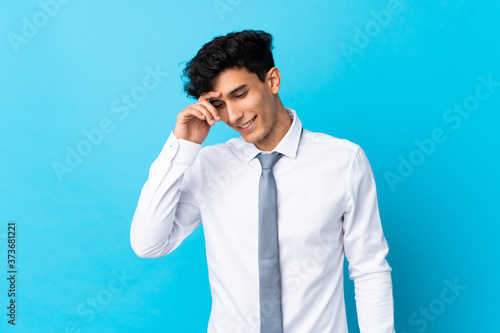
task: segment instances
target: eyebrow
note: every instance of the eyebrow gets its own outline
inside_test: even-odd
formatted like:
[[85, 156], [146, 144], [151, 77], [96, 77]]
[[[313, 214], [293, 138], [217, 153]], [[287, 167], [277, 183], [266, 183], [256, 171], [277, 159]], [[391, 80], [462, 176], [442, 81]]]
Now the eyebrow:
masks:
[[[228, 96], [230, 96], [237, 92], [238, 91], [242, 89], [247, 87], [247, 84], [243, 84], [235, 88], [230, 92], [229, 92]], [[214, 99], [210, 99], [211, 102], [215, 102], [220, 100], [216, 98], [215, 98]]]

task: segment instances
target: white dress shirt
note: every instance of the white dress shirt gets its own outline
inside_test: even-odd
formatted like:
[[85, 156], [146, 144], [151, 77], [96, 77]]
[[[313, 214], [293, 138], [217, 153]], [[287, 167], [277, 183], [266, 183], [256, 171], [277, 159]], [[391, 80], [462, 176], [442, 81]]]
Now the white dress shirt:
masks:
[[[345, 139], [302, 129], [302, 124], [295, 110], [285, 108], [293, 120], [291, 127], [274, 150], [283, 154], [272, 170], [276, 181], [283, 324], [284, 333], [348, 333], [344, 301], [343, 278], [344, 253], [348, 262], [349, 277], [354, 280], [357, 315], [361, 332], [394, 333], [391, 268], [386, 260], [388, 245], [384, 236], [379, 215], [374, 175], [366, 155], [360, 146]], [[207, 146], [176, 138], [172, 130], [161, 152], [150, 168], [148, 179], [141, 192], [131, 226], [131, 246], [138, 256], [148, 258], [164, 256], [174, 251], [193, 230], [203, 223], [212, 302], [212, 308], [208, 325], [208, 333], [259, 332], [258, 213], [258, 195], [261, 166], [256, 156], [261, 150], [241, 137], [231, 139], [226, 142]]]

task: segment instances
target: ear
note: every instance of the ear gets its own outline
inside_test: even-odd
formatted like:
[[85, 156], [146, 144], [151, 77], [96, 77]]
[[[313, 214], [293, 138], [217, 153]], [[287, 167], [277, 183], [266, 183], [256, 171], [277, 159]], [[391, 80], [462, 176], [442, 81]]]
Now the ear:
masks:
[[273, 94], [278, 94], [278, 93], [280, 89], [280, 72], [278, 68], [277, 67], [273, 67], [268, 71], [267, 75], [266, 82], [268, 82], [270, 88]]

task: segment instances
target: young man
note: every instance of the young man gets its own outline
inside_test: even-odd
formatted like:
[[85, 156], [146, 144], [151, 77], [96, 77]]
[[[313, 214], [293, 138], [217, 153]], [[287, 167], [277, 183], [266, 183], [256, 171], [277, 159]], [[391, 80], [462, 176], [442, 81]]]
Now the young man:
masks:
[[[278, 95], [280, 87], [280, 71], [275, 67], [272, 52], [272, 36], [264, 31], [245, 30], [217, 37], [203, 46], [182, 72], [190, 79], [185, 85], [185, 92], [199, 100], [178, 113], [174, 130], [170, 134], [160, 154], [151, 166], [149, 177], [142, 190], [131, 226], [131, 245], [137, 255], [148, 259], [171, 254], [196, 227], [203, 223], [212, 299], [212, 309], [208, 325], [208, 333], [249, 332], [321, 333], [347, 333], [343, 287], [343, 273], [344, 253], [349, 263], [349, 277], [354, 280], [358, 320], [361, 332], [394, 333], [391, 268], [386, 260], [388, 247], [380, 221], [374, 177], [366, 155], [360, 146], [347, 140], [303, 129], [296, 110], [284, 107]], [[201, 147], [212, 126], [221, 120], [241, 135], [216, 145]], [[278, 155], [271, 166], [264, 163], [267, 154]]]

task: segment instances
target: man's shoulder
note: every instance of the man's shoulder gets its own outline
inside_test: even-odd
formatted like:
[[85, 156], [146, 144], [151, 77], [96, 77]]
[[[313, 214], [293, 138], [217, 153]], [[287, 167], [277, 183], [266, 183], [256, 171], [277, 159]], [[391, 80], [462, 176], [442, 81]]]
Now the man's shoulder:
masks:
[[216, 158], [221, 156], [225, 154], [235, 154], [242, 153], [244, 143], [243, 138], [239, 137], [237, 138], [231, 138], [225, 142], [208, 145], [203, 146], [200, 150], [198, 156], [204, 158]]
[[323, 150], [329, 150], [344, 151], [350, 154], [355, 154], [361, 146], [347, 139], [320, 132], [314, 132], [304, 129], [303, 134], [304, 139], [304, 144], [309, 144], [318, 149]]

